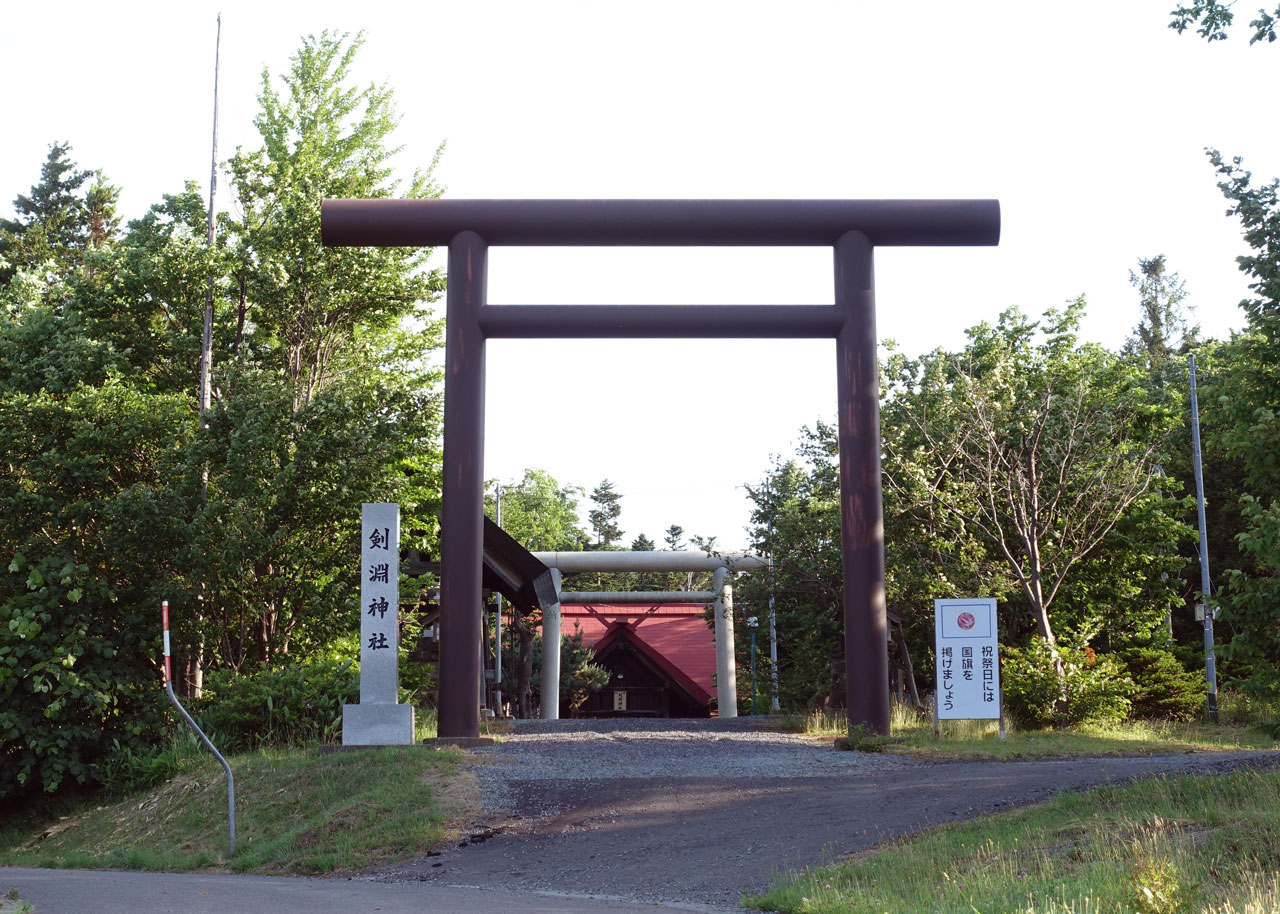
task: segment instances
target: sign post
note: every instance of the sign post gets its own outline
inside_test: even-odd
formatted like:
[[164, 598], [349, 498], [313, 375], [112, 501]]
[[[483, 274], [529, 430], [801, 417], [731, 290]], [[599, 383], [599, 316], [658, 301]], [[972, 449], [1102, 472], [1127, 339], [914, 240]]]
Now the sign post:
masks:
[[343, 706], [343, 745], [409, 745], [414, 743], [414, 712], [411, 705], [398, 703], [399, 608], [400, 526], [399, 506], [395, 504], [367, 503], [362, 505], [361, 550], [361, 663], [359, 704]]
[[939, 721], [946, 719], [998, 719], [1000, 723], [1000, 739], [1005, 737], [999, 674], [999, 652], [995, 598], [935, 599], [935, 622], [937, 685], [935, 704], [935, 734], [939, 734]]

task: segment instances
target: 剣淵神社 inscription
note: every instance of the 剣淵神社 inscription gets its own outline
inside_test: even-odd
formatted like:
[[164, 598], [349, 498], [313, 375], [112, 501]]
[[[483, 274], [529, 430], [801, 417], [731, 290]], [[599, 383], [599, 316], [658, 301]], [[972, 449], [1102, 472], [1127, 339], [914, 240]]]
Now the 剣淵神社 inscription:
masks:
[[398, 613], [398, 593], [400, 520], [398, 504], [368, 503], [362, 505], [360, 587], [361, 641], [360, 703], [343, 706], [343, 745], [406, 745], [414, 742], [414, 716], [412, 706], [397, 703], [399, 642]]

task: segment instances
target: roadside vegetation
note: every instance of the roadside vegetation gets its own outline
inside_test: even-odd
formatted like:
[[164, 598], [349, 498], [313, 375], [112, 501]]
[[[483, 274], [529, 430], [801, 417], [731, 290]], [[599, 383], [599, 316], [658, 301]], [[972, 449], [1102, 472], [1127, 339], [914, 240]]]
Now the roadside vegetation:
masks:
[[891, 734], [888, 738], [857, 734], [850, 741], [848, 719], [844, 712], [818, 711], [805, 716], [793, 715], [782, 718], [784, 728], [814, 736], [842, 740], [841, 747], [861, 751], [885, 752], [936, 759], [1020, 758], [1117, 755], [1147, 755], [1188, 752], [1265, 750], [1276, 748], [1279, 735], [1273, 723], [1280, 714], [1275, 702], [1265, 702], [1235, 693], [1223, 692], [1218, 725], [1198, 720], [1132, 720], [1086, 723], [1062, 727], [1021, 727], [1007, 721], [1005, 740], [999, 739], [999, 721], [969, 720], [941, 721], [940, 734], [935, 736], [931, 717], [895, 701], [891, 717]]
[[11, 912], [14, 914], [32, 914], [33, 909], [29, 902], [22, 900], [17, 889], [9, 889], [0, 900], [0, 911]]
[[1060, 796], [1041, 806], [938, 829], [799, 874], [782, 874], [767, 894], [747, 899], [747, 904], [768, 911], [834, 914], [933, 912], [940, 914], [1084, 914], [1090, 912], [1269, 914], [1280, 910], [1280, 770], [1214, 776], [1155, 779], [1128, 786]]
[[[925, 911], [940, 914], [1084, 914], [1088, 912], [1273, 914], [1280, 911], [1280, 768], [1221, 775], [1154, 779], [1132, 785], [1061, 796], [1040, 806], [937, 829], [805, 871], [780, 874], [768, 894], [747, 899], [747, 905], [788, 914], [894, 914]], [[1008, 725], [1002, 742], [997, 721], [942, 721], [940, 737], [934, 735], [932, 718], [895, 701], [889, 738], [850, 733], [844, 713], [818, 712], [784, 718], [785, 727], [817, 737], [836, 739], [854, 751], [889, 752], [929, 759], [1014, 759], [1277, 749], [1276, 703], [1238, 692], [1223, 692], [1218, 725], [1196, 720], [1124, 720], [1039, 728]]]
[[461, 754], [456, 750], [404, 747], [319, 754], [315, 748], [268, 748], [229, 757], [236, 783], [237, 847], [229, 856], [226, 789], [223, 771], [200, 747], [183, 742], [174, 747], [170, 756], [182, 772], [157, 787], [106, 800], [99, 795], [68, 803], [41, 816], [9, 817], [0, 831], [0, 864], [41, 867], [114, 868], [180, 872], [207, 869], [274, 874], [310, 875], [350, 871], [423, 852], [444, 840], [452, 816], [466, 816], [476, 800], [474, 780], [460, 770]]

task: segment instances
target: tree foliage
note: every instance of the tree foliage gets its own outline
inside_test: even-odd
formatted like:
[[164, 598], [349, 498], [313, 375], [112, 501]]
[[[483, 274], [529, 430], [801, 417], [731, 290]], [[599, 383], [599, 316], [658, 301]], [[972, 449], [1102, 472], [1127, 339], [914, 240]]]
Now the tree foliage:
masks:
[[[969, 332], [969, 344], [963, 354], [936, 352], [919, 360], [896, 359], [891, 362], [885, 411], [887, 479], [905, 511], [980, 537], [1003, 561], [1040, 638], [1051, 648], [1056, 644], [1054, 605], [1087, 561], [1135, 511], [1151, 510], [1158, 521], [1161, 495], [1152, 489], [1152, 472], [1176, 419], [1164, 405], [1154, 401], [1130, 364], [1097, 346], [1077, 343], [1075, 333], [1085, 305], [1081, 298], [1062, 312], [1048, 311], [1043, 328], [1014, 310], [1005, 312], [994, 327], [983, 323]], [[1129, 532], [1131, 540], [1167, 536], [1171, 531], [1157, 522]], [[1117, 607], [1094, 605], [1076, 626], [1109, 617]]]
[[1241, 551], [1239, 566], [1227, 573], [1227, 588], [1221, 595], [1224, 619], [1232, 630], [1231, 642], [1223, 649], [1228, 660], [1239, 664], [1233, 675], [1257, 688], [1280, 693], [1280, 678], [1275, 672], [1280, 661], [1280, 602], [1276, 601], [1277, 576], [1280, 572], [1280, 502], [1274, 494], [1280, 490], [1280, 302], [1280, 179], [1257, 185], [1238, 157], [1228, 162], [1214, 150], [1209, 154], [1222, 179], [1218, 186], [1231, 203], [1228, 213], [1239, 218], [1252, 253], [1238, 258], [1239, 267], [1250, 277], [1253, 296], [1240, 303], [1248, 318], [1247, 330], [1222, 347], [1231, 373], [1212, 388], [1221, 427], [1217, 443], [1242, 466], [1244, 494], [1241, 500], [1243, 529], [1235, 535]]
[[[559, 707], [563, 716], [574, 717], [589, 697], [607, 684], [609, 677], [608, 671], [594, 660], [594, 651], [585, 644], [583, 631], [575, 624], [574, 631], [561, 634], [561, 665]], [[521, 718], [533, 718], [546, 700], [540, 689], [543, 649], [541, 639], [530, 638], [529, 673], [527, 677], [522, 676], [519, 670], [503, 666], [503, 690], [507, 695], [527, 697], [522, 701], [517, 698], [517, 712]]]
[[1111, 655], [1101, 655], [1088, 646], [1081, 647], [1067, 642], [1053, 645], [1036, 636], [1026, 648], [1003, 647], [1001, 662], [1004, 705], [1015, 724], [1022, 728], [1038, 728], [1086, 723], [1112, 723], [1124, 720], [1129, 713], [1134, 684], [1117, 658]]
[[181, 398], [143, 393], [113, 379], [97, 387], [85, 385], [66, 392], [0, 392], [0, 541], [7, 559], [0, 589], [0, 797], [92, 779], [95, 767], [116, 741], [138, 740], [154, 726], [158, 708], [155, 641], [162, 582], [174, 572], [174, 543], [180, 535], [181, 504], [165, 479], [180, 466], [188, 413]]
[[[1154, 394], [1143, 365], [1075, 339], [1084, 304], [1080, 301], [1037, 324], [1014, 310], [970, 330], [968, 344], [961, 352], [936, 351], [914, 360], [893, 352], [886, 364], [882, 409], [887, 601], [901, 619], [917, 674], [928, 676], [933, 637], [932, 600], [974, 594], [993, 596], [1010, 607], [1001, 620], [1004, 643], [1022, 643], [1034, 634], [1051, 646], [1064, 629], [1074, 645], [1102, 633], [1117, 646], [1148, 643], [1177, 591], [1168, 579], [1182, 568], [1177, 545], [1188, 533], [1180, 518], [1186, 504], [1152, 481], [1151, 470], [1177, 421], [1176, 406]], [[779, 646], [778, 668], [782, 703], [793, 708], [823, 703], [832, 692], [842, 648], [840, 512], [836, 439], [833, 428], [821, 422], [805, 433], [796, 457], [777, 460], [761, 484], [751, 487], [754, 549], [774, 558], [772, 577]], [[753, 575], [739, 583], [739, 596], [746, 615], [765, 611], [768, 596], [765, 576]]]
[[[1181, 34], [1188, 28], [1195, 27], [1196, 33], [1210, 42], [1229, 38], [1227, 31], [1234, 22], [1235, 14], [1231, 8], [1235, 2], [1223, 3], [1218, 0], [1194, 0], [1187, 4], [1181, 4], [1169, 13], [1173, 18], [1168, 26]], [[1248, 43], [1253, 44], [1260, 41], [1276, 42], [1276, 23], [1280, 16], [1280, 5], [1273, 11], [1269, 12], [1264, 8], [1259, 9], [1255, 18], [1248, 23], [1253, 30]]]
[[[545, 470], [528, 468], [519, 482], [501, 484], [501, 527], [529, 551], [578, 551], [585, 548], [589, 538], [587, 533], [581, 529], [578, 513], [578, 500], [585, 494], [581, 487], [561, 484]], [[486, 513], [495, 518], [497, 514], [496, 489], [494, 494], [486, 494]], [[495, 489], [492, 480], [485, 490]]]
[[588, 515], [589, 522], [596, 538], [595, 548], [606, 549], [622, 538], [623, 532], [618, 525], [621, 509], [621, 494], [616, 491], [609, 479], [605, 479], [592, 491], [591, 499], [594, 506]]
[[[117, 233], [113, 189], [69, 160], [67, 144], [54, 144], [37, 183], [0, 234], [0, 484], [0, 694], [0, 799], [94, 779], [108, 748], [135, 744], [154, 734], [158, 696], [159, 600], [172, 602], [176, 657], [226, 671], [245, 671], [341, 654], [358, 622], [356, 578], [360, 502], [399, 501], [407, 528], [434, 539], [439, 495], [439, 371], [430, 358], [441, 331], [428, 306], [444, 285], [421, 251], [325, 249], [319, 239], [319, 200], [326, 196], [434, 195], [430, 168], [398, 189], [390, 170], [394, 108], [386, 87], [348, 88], [360, 40], [326, 33], [305, 40], [279, 85], [264, 73], [259, 149], [238, 151], [229, 164], [239, 213], [221, 216], [218, 243], [206, 245], [206, 209], [194, 186], [167, 197]], [[203, 298], [211, 276], [215, 286], [214, 406], [200, 422], [196, 398]]]
[[[306, 38], [278, 84], [264, 71], [257, 126], [263, 143], [256, 151], [239, 150], [228, 165], [241, 217], [228, 225], [227, 279], [234, 315], [230, 361], [217, 373], [214, 405], [191, 464], [208, 472], [208, 498], [193, 513], [188, 593], [201, 598], [198, 616], [203, 630], [190, 635], [192, 650], [202, 636], [217, 662], [230, 665], [271, 664], [278, 656], [314, 654], [351, 624], [355, 587], [351, 573], [362, 501], [398, 501], [406, 515], [405, 528], [434, 534], [438, 487], [438, 372], [427, 360], [441, 329], [427, 308], [443, 286], [442, 276], [423, 267], [428, 251], [385, 248], [325, 248], [319, 237], [320, 200], [328, 196], [385, 197], [398, 192], [389, 167], [396, 121], [391, 91], [384, 87], [351, 88], [351, 69], [362, 40], [327, 33]], [[414, 174], [404, 196], [438, 195], [430, 170]]]
[[[320, 235], [320, 204], [327, 197], [387, 197], [398, 195], [398, 183], [392, 177], [391, 159], [399, 149], [389, 144], [397, 122], [391, 89], [374, 85], [359, 89], [349, 85], [353, 63], [364, 39], [326, 33], [305, 38], [278, 87], [268, 70], [263, 72], [256, 125], [263, 145], [254, 151], [239, 150], [229, 163], [232, 183], [242, 214], [236, 229], [236, 274], [247, 287], [247, 318], [255, 327], [253, 343], [259, 357], [286, 374], [295, 391], [295, 407], [305, 405], [338, 376], [378, 355], [379, 335], [395, 331], [406, 317], [430, 320], [423, 306], [443, 289], [440, 272], [423, 270], [428, 249], [324, 247]], [[413, 199], [440, 195], [432, 177], [441, 149], [426, 170], [415, 172], [401, 196]]]
[[1140, 359], [1145, 365], [1155, 384], [1161, 387], [1168, 376], [1173, 357], [1194, 347], [1199, 327], [1189, 327], [1182, 304], [1187, 296], [1185, 285], [1177, 274], [1168, 272], [1165, 257], [1161, 254], [1152, 258], [1139, 260], [1139, 271], [1130, 273], [1130, 281], [1139, 291], [1141, 313], [1139, 321], [1123, 349], [1124, 354]]
[[[735, 583], [735, 616], [765, 615], [772, 594], [776, 621], [780, 704], [790, 710], [824, 703], [834, 688], [832, 657], [841, 647], [842, 629], [840, 589], [843, 581], [840, 555], [838, 468], [834, 429], [823, 422], [803, 430], [797, 455], [787, 459], [777, 458], [761, 483], [747, 488], [754, 505], [750, 532], [753, 551], [773, 558], [772, 573], [747, 575]], [[737, 645], [749, 642], [749, 631], [735, 632]]]
[[0, 220], [0, 281], [9, 282], [19, 269], [47, 265], [64, 278], [84, 265], [89, 252], [109, 244], [114, 238], [119, 221], [114, 213], [119, 191], [109, 184], [101, 172], [79, 169], [70, 158], [70, 143], [52, 143], [48, 156], [42, 168], [40, 181], [26, 194], [19, 195], [13, 203], [17, 218]]

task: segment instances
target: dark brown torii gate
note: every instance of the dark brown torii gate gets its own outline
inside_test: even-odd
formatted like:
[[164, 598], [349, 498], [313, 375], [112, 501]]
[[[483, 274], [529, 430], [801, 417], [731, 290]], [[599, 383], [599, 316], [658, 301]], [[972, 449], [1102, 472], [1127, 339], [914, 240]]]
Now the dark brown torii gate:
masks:
[[[884, 735], [890, 730], [873, 257], [875, 246], [997, 245], [1000, 231], [999, 203], [990, 200], [337, 200], [322, 201], [322, 238], [330, 246], [448, 246], [442, 524], [441, 643], [456, 647], [440, 654], [439, 736], [477, 737], [481, 678], [485, 341], [490, 338], [834, 338], [836, 342], [847, 697], [850, 723]], [[830, 246], [834, 249], [835, 305], [490, 305], [487, 301], [488, 246]]]

